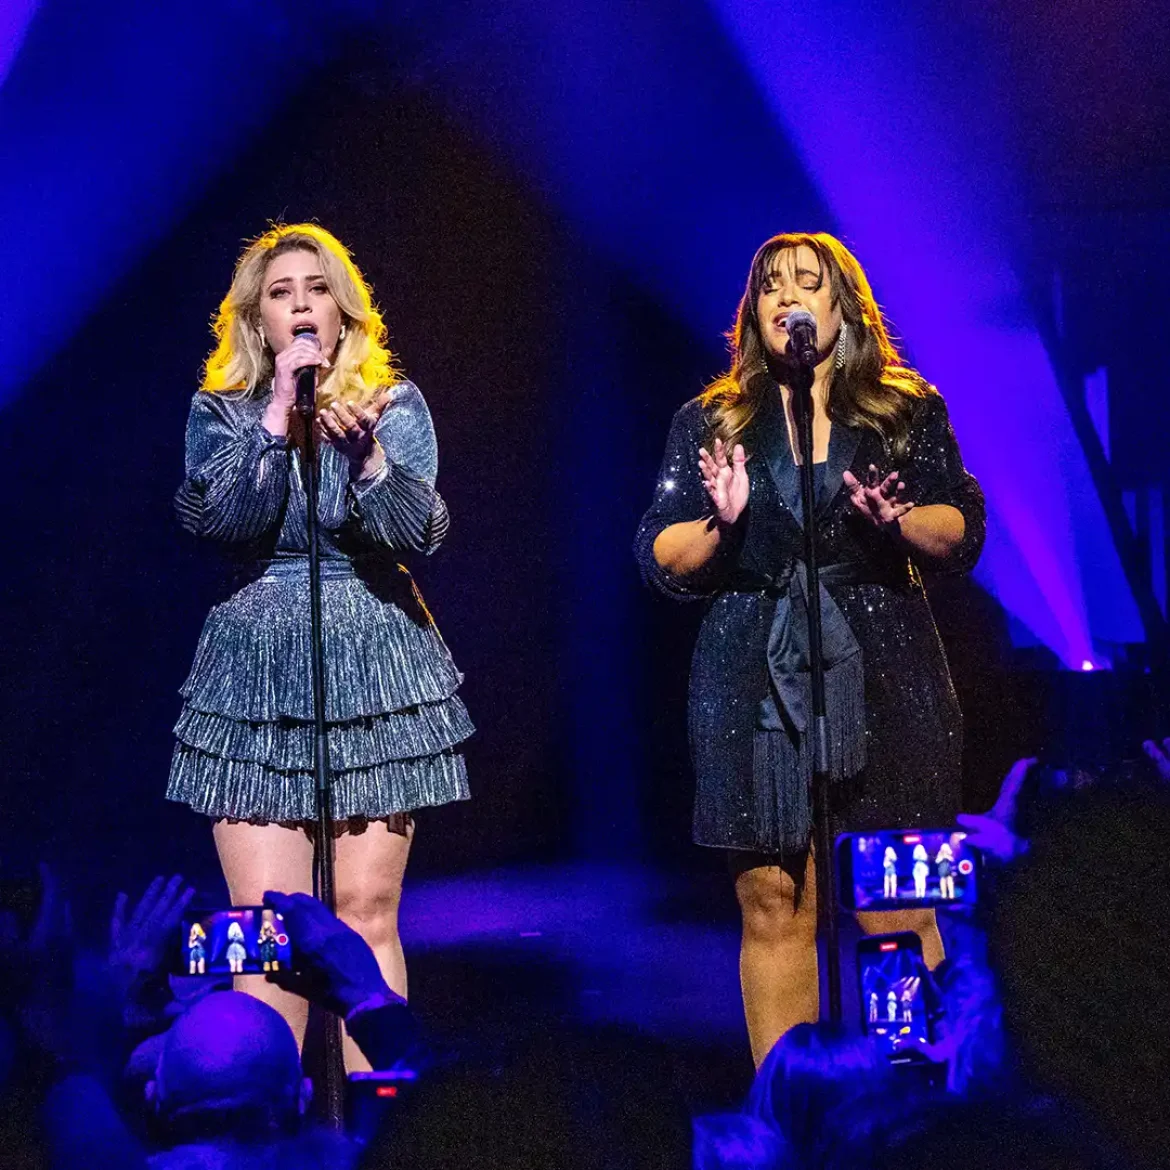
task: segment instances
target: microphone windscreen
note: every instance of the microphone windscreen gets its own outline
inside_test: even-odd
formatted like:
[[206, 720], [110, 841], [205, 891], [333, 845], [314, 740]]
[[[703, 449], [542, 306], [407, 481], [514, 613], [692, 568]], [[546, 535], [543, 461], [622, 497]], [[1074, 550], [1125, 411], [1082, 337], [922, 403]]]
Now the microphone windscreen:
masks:
[[790, 338], [797, 329], [807, 329], [812, 331], [812, 337], [816, 339], [817, 329], [815, 316], [809, 310], [802, 308], [790, 310], [785, 319], [784, 326]]

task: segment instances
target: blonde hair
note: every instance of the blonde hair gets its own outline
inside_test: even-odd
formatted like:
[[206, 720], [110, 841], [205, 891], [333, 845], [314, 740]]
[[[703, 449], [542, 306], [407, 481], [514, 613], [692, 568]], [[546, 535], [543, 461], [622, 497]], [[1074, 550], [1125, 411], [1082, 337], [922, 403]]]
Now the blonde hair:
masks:
[[712, 434], [730, 446], [737, 442], [753, 419], [773, 383], [767, 369], [766, 354], [757, 316], [757, 301], [780, 253], [805, 246], [818, 255], [822, 280], [828, 278], [834, 307], [839, 307], [845, 332], [843, 367], [832, 371], [826, 408], [830, 419], [852, 427], [866, 427], [880, 434], [894, 458], [904, 457], [913, 400], [937, 392], [914, 370], [906, 364], [894, 344], [862, 266], [843, 243], [827, 233], [787, 233], [766, 241], [755, 254], [733, 328], [727, 335], [732, 355], [731, 368], [707, 388], [700, 401], [712, 409]]
[[262, 334], [260, 303], [265, 274], [273, 258], [291, 251], [306, 251], [317, 256], [325, 282], [340, 310], [346, 334], [333, 357], [332, 366], [318, 388], [317, 404], [324, 408], [337, 399], [367, 403], [383, 388], [401, 379], [386, 344], [386, 326], [372, 299], [371, 290], [343, 244], [329, 232], [315, 224], [277, 224], [250, 242], [236, 264], [232, 283], [212, 323], [217, 345], [205, 362], [202, 389], [211, 392], [242, 391], [253, 393], [266, 384], [274, 375], [273, 353]]

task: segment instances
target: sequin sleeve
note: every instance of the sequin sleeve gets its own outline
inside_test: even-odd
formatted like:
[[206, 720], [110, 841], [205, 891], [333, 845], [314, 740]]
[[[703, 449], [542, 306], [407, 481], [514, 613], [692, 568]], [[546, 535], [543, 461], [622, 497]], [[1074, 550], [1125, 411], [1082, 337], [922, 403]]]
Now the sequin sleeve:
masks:
[[943, 504], [955, 507], [962, 513], [965, 524], [964, 536], [957, 549], [944, 560], [923, 560], [922, 567], [934, 572], [961, 573], [970, 571], [978, 561], [986, 536], [986, 519], [984, 497], [978, 482], [965, 468], [944, 400], [938, 394], [932, 394], [917, 406], [911, 430], [907, 455], [902, 473], [908, 485], [910, 496], [918, 506]]
[[242, 408], [242, 400], [200, 391], [193, 399], [186, 432], [186, 476], [174, 499], [180, 525], [195, 535], [225, 542], [242, 542], [255, 539], [279, 524], [288, 493], [288, 446], [286, 438], [270, 435], [253, 413]]
[[695, 398], [674, 415], [651, 504], [640, 523], [635, 537], [634, 551], [644, 582], [676, 600], [703, 600], [715, 593], [728, 556], [718, 554], [712, 564], [700, 572], [684, 577], [670, 573], [659, 564], [654, 555], [654, 544], [660, 533], [673, 524], [699, 520], [712, 514], [711, 502], [703, 487], [698, 464], [699, 447], [706, 441], [708, 428], [699, 403]]
[[391, 399], [376, 427], [375, 435], [385, 454], [385, 464], [371, 479], [351, 484], [351, 513], [358, 533], [369, 542], [395, 550], [434, 553], [446, 535], [450, 523], [447, 508], [434, 486], [437, 473], [437, 445], [429, 411], [419, 389], [407, 380], [393, 386]]

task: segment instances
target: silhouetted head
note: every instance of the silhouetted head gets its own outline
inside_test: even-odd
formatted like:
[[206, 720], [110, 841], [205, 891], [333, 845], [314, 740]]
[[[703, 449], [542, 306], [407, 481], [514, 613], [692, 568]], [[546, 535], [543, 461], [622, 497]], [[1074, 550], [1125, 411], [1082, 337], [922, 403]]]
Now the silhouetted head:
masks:
[[992, 956], [1001, 982], [1007, 1030], [1025, 1072], [1042, 1087], [1075, 1102], [1149, 1164], [1170, 1165], [1170, 1118], [1165, 1109], [1166, 1086], [1170, 1083], [1170, 925], [1165, 906], [1170, 883], [1170, 792], [1107, 785], [1070, 795], [1059, 817], [1046, 823], [1034, 838], [1029, 855], [1006, 875], [990, 929]]
[[173, 1024], [165, 1039], [153, 1081], [147, 1087], [147, 1094], [171, 1140], [213, 1139], [219, 1137], [258, 1140], [295, 1131], [311, 1097], [309, 1082], [303, 1078], [297, 1044], [287, 1023], [273, 1008], [246, 994], [230, 991], [211, 993], [193, 1006]]
[[695, 1117], [693, 1125], [693, 1150], [692, 1165], [695, 1170], [782, 1170], [800, 1164], [795, 1161], [782, 1137], [769, 1125], [760, 1119], [746, 1114], [718, 1114]]
[[807, 1157], [821, 1139], [824, 1122], [829, 1113], [850, 1102], [863, 1102], [884, 1097], [890, 1083], [890, 1066], [868, 1038], [849, 1035], [843, 1027], [826, 1023], [797, 1025], [779, 1039], [761, 1065], [749, 1095], [746, 1112], [774, 1127], [800, 1157]]
[[846, 1110], [836, 1116], [820, 1166], [825, 1170], [1017, 1170], [1118, 1170], [1120, 1164], [1096, 1130], [1075, 1110], [1043, 1099], [967, 1100], [941, 1095], [890, 1100], [885, 1108]]

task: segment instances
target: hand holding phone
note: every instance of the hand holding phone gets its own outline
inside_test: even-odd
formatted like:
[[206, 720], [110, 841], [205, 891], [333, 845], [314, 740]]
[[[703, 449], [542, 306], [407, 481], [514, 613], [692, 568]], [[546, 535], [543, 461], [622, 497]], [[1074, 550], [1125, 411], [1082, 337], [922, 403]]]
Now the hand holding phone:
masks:
[[294, 972], [282, 971], [272, 974], [271, 980], [288, 990], [343, 1017], [356, 1007], [377, 997], [387, 1002], [405, 1002], [388, 987], [372, 951], [363, 938], [329, 911], [320, 901], [305, 894], [285, 894], [269, 890], [265, 895], [266, 902], [279, 911], [298, 940], [298, 969]]

